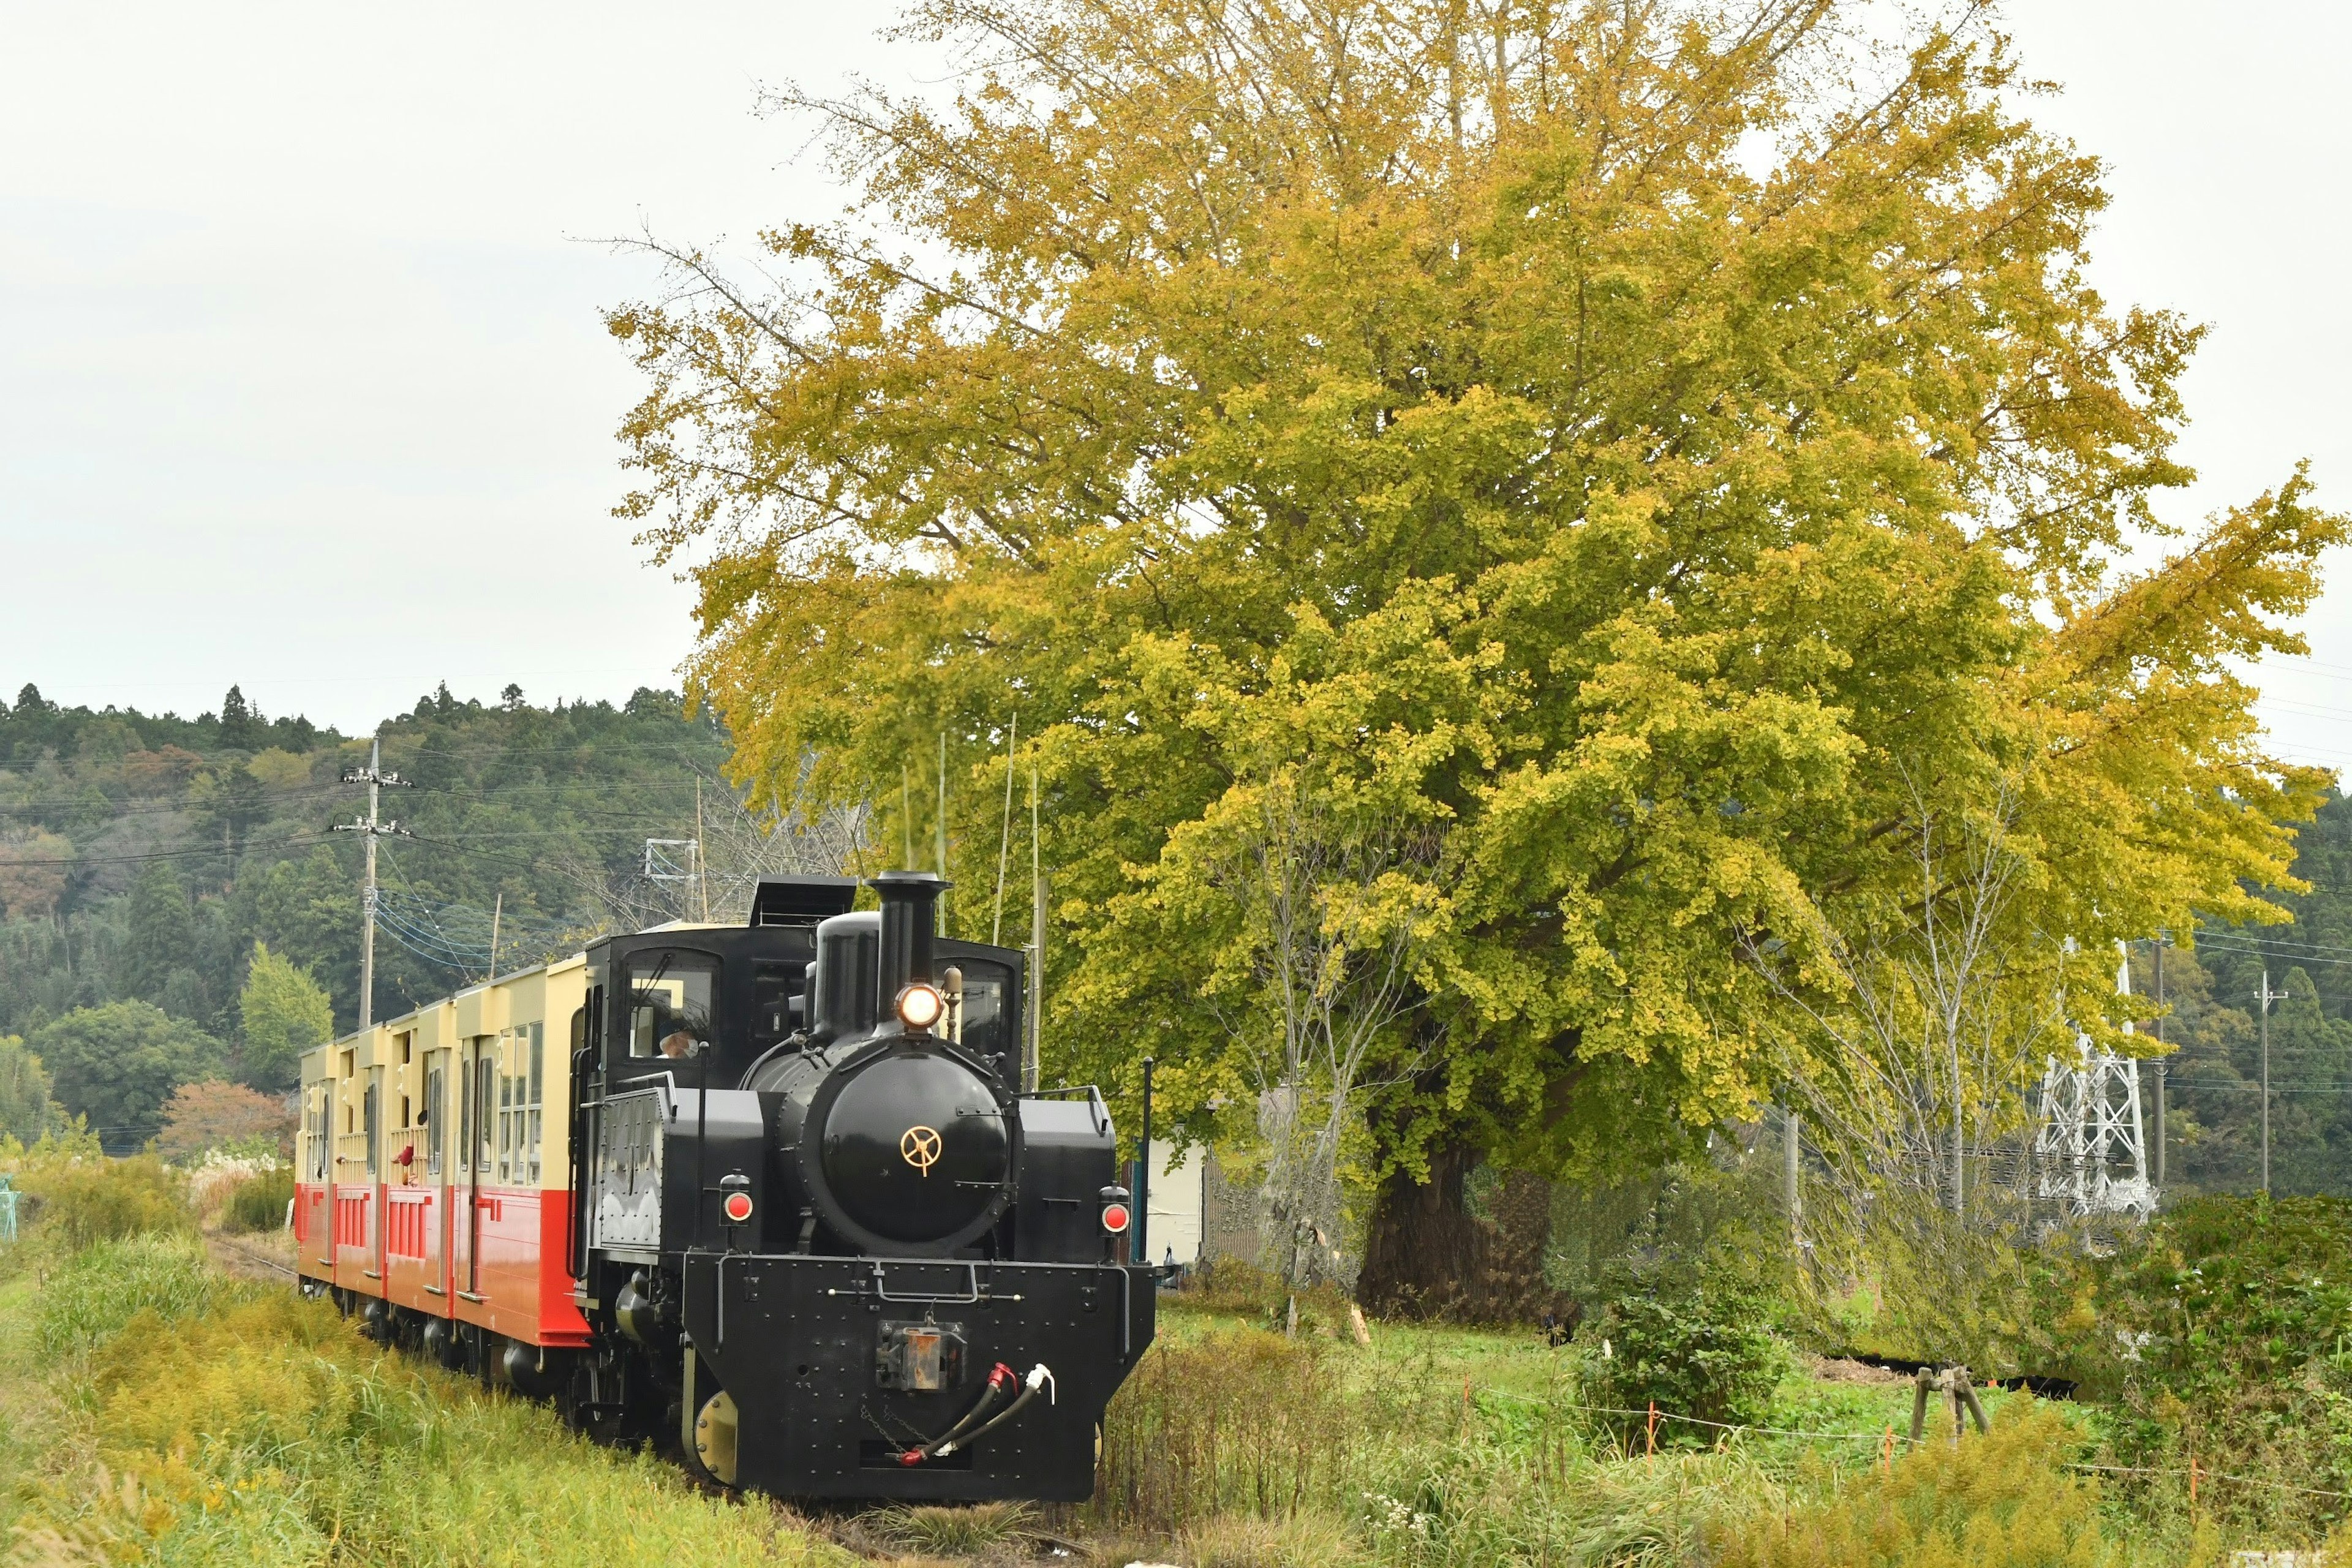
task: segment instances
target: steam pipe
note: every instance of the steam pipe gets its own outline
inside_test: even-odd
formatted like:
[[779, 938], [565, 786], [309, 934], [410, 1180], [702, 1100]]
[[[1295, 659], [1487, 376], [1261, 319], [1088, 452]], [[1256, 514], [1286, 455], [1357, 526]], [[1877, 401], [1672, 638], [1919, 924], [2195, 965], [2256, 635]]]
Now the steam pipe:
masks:
[[937, 874], [909, 871], [885, 871], [867, 880], [881, 899], [881, 923], [877, 971], [877, 1017], [892, 1019], [899, 992], [914, 980], [935, 984], [934, 908], [939, 898], [951, 884]]
[[1141, 1144], [1137, 1168], [1132, 1249], [1136, 1260], [1149, 1268], [1153, 1264], [1148, 1242], [1148, 1209], [1151, 1164], [1153, 1058], [1147, 1056], [1142, 1060]]

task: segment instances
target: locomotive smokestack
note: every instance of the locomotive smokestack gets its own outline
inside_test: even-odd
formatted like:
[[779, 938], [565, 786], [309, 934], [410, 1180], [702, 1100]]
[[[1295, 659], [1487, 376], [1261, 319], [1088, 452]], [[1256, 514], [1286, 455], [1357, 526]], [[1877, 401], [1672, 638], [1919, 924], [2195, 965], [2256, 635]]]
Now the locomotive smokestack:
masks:
[[878, 973], [878, 1017], [891, 1018], [898, 994], [908, 984], [919, 980], [935, 984], [934, 938], [936, 900], [951, 885], [937, 874], [908, 871], [885, 871], [869, 879], [867, 885], [877, 889], [882, 908]]

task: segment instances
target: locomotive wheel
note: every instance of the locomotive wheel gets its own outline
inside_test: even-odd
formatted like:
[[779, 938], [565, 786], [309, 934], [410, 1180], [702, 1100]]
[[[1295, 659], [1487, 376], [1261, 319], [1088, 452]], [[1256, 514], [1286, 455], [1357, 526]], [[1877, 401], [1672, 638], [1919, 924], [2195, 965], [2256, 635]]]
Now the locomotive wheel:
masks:
[[693, 1454], [698, 1468], [712, 1480], [732, 1489], [737, 1473], [738, 1414], [730, 1395], [722, 1390], [703, 1403], [694, 1426]]

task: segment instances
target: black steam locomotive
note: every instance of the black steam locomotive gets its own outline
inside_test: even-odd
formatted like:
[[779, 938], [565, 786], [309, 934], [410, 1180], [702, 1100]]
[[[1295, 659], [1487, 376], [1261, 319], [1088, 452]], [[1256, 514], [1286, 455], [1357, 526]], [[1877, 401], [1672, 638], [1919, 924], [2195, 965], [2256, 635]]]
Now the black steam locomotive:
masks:
[[1132, 1208], [1118, 1183], [1113, 1125], [1097, 1092], [1023, 1092], [1024, 960], [1020, 952], [934, 937], [939, 877], [895, 871], [871, 879], [881, 910], [854, 913], [849, 879], [765, 879], [747, 928], [658, 930], [605, 940], [588, 949], [587, 996], [572, 1040], [569, 1270], [592, 1340], [574, 1358], [567, 1400], [580, 1421], [602, 1431], [639, 1434], [672, 1419], [683, 1452], [715, 1481], [789, 1496], [911, 1500], [1081, 1499], [1091, 1493], [1104, 1407], [1155, 1333], [1153, 1279], [1127, 1258]]

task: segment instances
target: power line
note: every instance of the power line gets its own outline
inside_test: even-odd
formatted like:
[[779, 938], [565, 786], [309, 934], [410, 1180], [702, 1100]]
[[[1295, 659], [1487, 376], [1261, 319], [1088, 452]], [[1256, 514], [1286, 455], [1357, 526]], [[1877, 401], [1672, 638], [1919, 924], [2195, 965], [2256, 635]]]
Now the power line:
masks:
[[[2187, 1081], [2168, 1077], [2168, 1089], [2209, 1092], [2231, 1092], [2259, 1093], [2263, 1089], [2259, 1083], [2239, 1082], [2203, 1082]], [[2273, 1095], [2294, 1094], [2352, 1094], [2352, 1083], [2337, 1084], [2290, 1085], [2273, 1084], [2269, 1091]]]
[[[571, 779], [540, 779], [478, 786], [414, 782], [410, 785], [426, 794], [464, 800], [530, 794], [559, 794], [568, 791], [598, 792], [612, 789], [614, 782], [584, 775]], [[168, 799], [134, 799], [117, 803], [111, 795], [105, 798], [108, 817], [174, 815], [195, 809], [191, 795], [184, 793]], [[0, 815], [27, 815], [44, 811], [62, 813], [97, 810], [99, 804], [82, 795], [15, 801], [0, 805]], [[621, 781], [621, 787], [649, 792], [676, 788], [682, 795], [702, 774], [693, 773], [683, 776], [658, 776]], [[335, 795], [338, 784], [308, 784], [264, 794], [263, 800], [274, 804], [289, 803]]]
[[[0, 863], [12, 867], [38, 867], [67, 868], [139, 863], [159, 860], [230, 855], [230, 851], [219, 845], [121, 855], [35, 859], [0, 858]], [[257, 851], [268, 848], [303, 847], [325, 842], [325, 837], [316, 835], [288, 840], [278, 840], [267, 845], [247, 845], [236, 852], [240, 858], [248, 858]]]
[[2297, 965], [2309, 964], [2352, 967], [2352, 957], [2340, 958], [2324, 956], [2318, 953], [2284, 954], [2252, 946], [2237, 946], [2200, 942], [2199, 950], [2210, 946], [2218, 952], [2233, 956], [2251, 956], [2259, 958], [2290, 960]]
[[2352, 945], [2321, 942], [2299, 942], [2294, 939], [2267, 937], [2238, 931], [2218, 931], [2197, 935], [2197, 946], [2202, 947], [2211, 943], [2228, 944], [2234, 943], [2298, 948], [2312, 951], [2352, 954]]
[[[105, 799], [109, 818], [180, 814], [194, 808], [189, 797], [183, 795], [169, 800], [135, 798], [117, 804], [110, 796]], [[20, 800], [0, 805], [0, 815], [25, 816], [47, 811], [62, 813], [96, 809], [98, 803], [82, 796], [38, 800]], [[310, 785], [277, 792], [267, 792], [264, 798], [272, 802], [288, 802], [331, 794], [332, 785]]]

